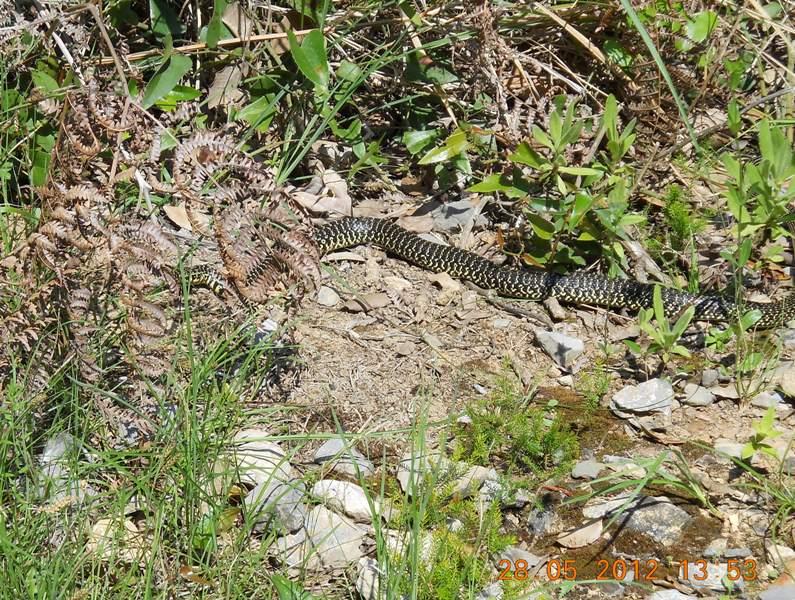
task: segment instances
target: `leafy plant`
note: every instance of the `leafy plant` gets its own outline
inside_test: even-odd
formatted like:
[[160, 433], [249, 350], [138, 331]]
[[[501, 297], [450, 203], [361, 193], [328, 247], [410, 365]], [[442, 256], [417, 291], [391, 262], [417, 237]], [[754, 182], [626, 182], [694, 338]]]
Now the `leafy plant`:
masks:
[[753, 423], [754, 434], [742, 449], [741, 456], [745, 461], [760, 452], [778, 460], [778, 455], [776, 451], [768, 442], [782, 435], [782, 432], [774, 428], [776, 416], [776, 409], [770, 406], [767, 410], [763, 418]]
[[725, 195], [729, 209], [737, 221], [737, 236], [744, 238], [764, 229], [773, 239], [787, 234], [785, 224], [793, 219], [789, 205], [795, 198], [795, 185], [791, 185], [795, 177], [795, 153], [783, 130], [764, 119], [758, 124], [758, 136], [761, 159], [758, 163], [741, 163], [732, 153], [724, 153], [721, 157], [730, 179]]
[[[645, 220], [643, 216], [628, 211], [632, 171], [623, 161], [635, 139], [633, 119], [622, 131], [618, 127], [618, 107], [614, 96], [608, 96], [598, 127], [605, 134], [605, 147], [588, 165], [571, 165], [568, 159], [570, 146], [580, 139], [584, 121], [575, 118], [576, 102], [563, 107], [563, 98], [556, 98], [555, 108], [550, 115], [548, 132], [535, 125], [532, 131], [534, 145], [523, 141], [509, 158], [516, 165], [510, 174], [494, 174], [470, 188], [471, 192], [502, 193], [511, 198], [524, 199], [525, 215], [532, 229], [525, 254], [529, 262], [544, 264], [558, 261], [565, 264], [586, 265], [585, 255], [599, 253], [608, 258], [611, 276], [620, 273], [628, 266], [621, 241], [629, 239], [628, 228]], [[531, 168], [535, 176], [525, 174], [521, 167]], [[541, 188], [546, 192], [543, 196], [538, 193]]]
[[[668, 363], [673, 354], [690, 358], [690, 352], [678, 342], [682, 334], [692, 320], [695, 314], [695, 306], [688, 306], [672, 325], [666, 315], [663, 300], [662, 286], [656, 285], [653, 292], [653, 307], [641, 309], [638, 316], [640, 329], [652, 339], [651, 343], [647, 349], [648, 353], [661, 355], [663, 363]], [[632, 340], [625, 340], [625, 344], [635, 353], [643, 353], [641, 346]]]

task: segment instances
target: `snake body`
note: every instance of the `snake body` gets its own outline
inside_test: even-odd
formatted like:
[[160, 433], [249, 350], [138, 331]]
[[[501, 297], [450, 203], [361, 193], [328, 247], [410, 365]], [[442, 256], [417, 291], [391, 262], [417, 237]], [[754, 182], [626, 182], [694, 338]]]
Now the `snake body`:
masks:
[[[483, 257], [465, 250], [428, 241], [399, 226], [379, 218], [343, 218], [315, 229], [314, 241], [322, 255], [337, 250], [363, 244], [372, 244], [417, 266], [435, 272], [446, 272], [453, 277], [469, 281], [480, 287], [493, 290], [503, 296], [537, 301], [552, 298], [571, 304], [587, 304], [636, 310], [653, 306], [654, 285], [621, 278], [610, 278], [586, 272], [564, 275], [537, 270], [512, 268], [498, 265]], [[762, 316], [755, 326], [765, 329], [777, 327], [795, 317], [795, 293], [781, 301], [768, 303], [747, 301], [739, 303], [732, 297], [720, 294], [695, 294], [663, 287], [662, 296], [666, 317], [674, 318], [689, 306], [695, 306], [695, 319], [703, 321], [735, 321], [742, 312], [757, 308]]]

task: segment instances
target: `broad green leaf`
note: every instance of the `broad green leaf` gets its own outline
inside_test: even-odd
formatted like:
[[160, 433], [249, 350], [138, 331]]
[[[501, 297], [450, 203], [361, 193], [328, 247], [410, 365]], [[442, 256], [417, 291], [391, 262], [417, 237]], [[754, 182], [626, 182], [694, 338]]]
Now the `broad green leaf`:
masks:
[[[532, 129], [532, 133], [535, 140], [539, 143], [553, 150], [555, 149], [555, 146], [547, 133], [545, 132], [536, 125], [534, 125]], [[551, 114], [555, 115], [558, 113], [554, 112]], [[559, 115], [558, 117], [558, 123], [559, 121]]]
[[37, 70], [32, 72], [32, 78], [35, 86], [49, 93], [53, 93], [59, 90], [60, 86], [56, 80], [50, 75], [44, 71], [40, 70]]
[[179, 103], [182, 102], [195, 100], [201, 96], [201, 92], [192, 87], [177, 85], [174, 89], [167, 94], [162, 98], [156, 102], [156, 105], [163, 110], [167, 111], [174, 110]]
[[536, 214], [530, 213], [527, 216], [532, 226], [534, 231], [538, 237], [544, 240], [551, 240], [556, 232], [555, 226], [551, 222]]
[[216, 47], [219, 40], [222, 36], [224, 29], [222, 19], [222, 15], [227, 5], [227, 0], [215, 0], [214, 5], [213, 15], [207, 28], [206, 41], [208, 47], [212, 49]]
[[143, 108], [149, 108], [162, 98], [175, 89], [180, 80], [191, 69], [192, 63], [191, 58], [174, 53], [156, 75], [149, 82], [146, 87], [142, 104]]
[[269, 94], [258, 98], [246, 106], [237, 113], [236, 118], [246, 122], [258, 131], [263, 132], [267, 130], [276, 112], [275, 94]]
[[329, 79], [329, 69], [323, 32], [316, 29], [308, 33], [300, 44], [292, 30], [288, 30], [288, 39], [292, 56], [302, 74], [308, 79], [322, 89], [327, 90]]
[[347, 60], [342, 60], [336, 70], [337, 76], [342, 79], [353, 83], [358, 81], [362, 77], [363, 71], [357, 64]]
[[423, 165], [439, 163], [446, 161], [465, 152], [468, 147], [468, 141], [464, 131], [458, 130], [450, 136], [445, 141], [443, 145], [431, 150], [420, 159], [419, 164]]
[[608, 59], [623, 69], [627, 69], [631, 66], [633, 59], [632, 55], [619, 43], [613, 40], [608, 40], [604, 43], [603, 48], [604, 52]]
[[548, 164], [547, 159], [542, 156], [530, 147], [530, 145], [526, 142], [521, 142], [516, 149], [515, 152], [508, 156], [509, 160], [535, 168], [539, 169], [544, 165]]
[[278, 573], [274, 573], [269, 576], [270, 581], [276, 590], [279, 600], [315, 600], [317, 597], [306, 591], [298, 584]]
[[505, 192], [514, 189], [508, 177], [500, 173], [496, 173], [487, 177], [480, 182], [469, 187], [467, 191], [478, 193], [489, 193], [497, 191], [501, 191]]
[[432, 129], [428, 130], [411, 130], [404, 133], [402, 140], [411, 154], [416, 155], [438, 139], [441, 134], [441, 130], [437, 129]]
[[675, 340], [678, 340], [682, 335], [687, 327], [692, 321], [695, 314], [695, 306], [689, 306], [679, 318], [672, 329], [672, 335]]
[[716, 13], [710, 10], [706, 10], [698, 13], [694, 19], [687, 22], [686, 29], [687, 36], [696, 43], [700, 43], [707, 39], [716, 26], [718, 21], [718, 17]]
[[603, 175], [603, 171], [597, 169], [585, 167], [576, 167], [562, 166], [558, 168], [558, 171], [562, 173], [567, 174], [578, 176], [598, 176]]
[[149, 0], [149, 4], [151, 24], [152, 31], [159, 37], [171, 36], [172, 37], [177, 36], [185, 31], [185, 26], [176, 13], [168, 0]]

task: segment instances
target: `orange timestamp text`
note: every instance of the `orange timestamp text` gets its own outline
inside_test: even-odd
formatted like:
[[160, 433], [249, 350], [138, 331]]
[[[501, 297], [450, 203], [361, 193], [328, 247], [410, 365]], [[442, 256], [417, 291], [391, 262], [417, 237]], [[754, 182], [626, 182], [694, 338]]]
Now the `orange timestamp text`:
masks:
[[[597, 571], [595, 580], [618, 580], [651, 581], [663, 577], [662, 573], [657, 574], [661, 565], [657, 559], [638, 560], [612, 559], [614, 560], [601, 559], [596, 562]], [[578, 570], [574, 559], [550, 559], [546, 565], [546, 576], [549, 581], [574, 581], [578, 579]], [[753, 559], [742, 560], [729, 558], [726, 562], [727, 576], [731, 581], [743, 580], [747, 582], [758, 578], [756, 563]], [[531, 576], [530, 567], [525, 559], [512, 560], [504, 559], [499, 561], [498, 566], [500, 573], [498, 579], [523, 581]], [[707, 567], [709, 562], [705, 560], [684, 560], [679, 563], [680, 569], [679, 573], [682, 578], [700, 581], [706, 580], [709, 575]]]

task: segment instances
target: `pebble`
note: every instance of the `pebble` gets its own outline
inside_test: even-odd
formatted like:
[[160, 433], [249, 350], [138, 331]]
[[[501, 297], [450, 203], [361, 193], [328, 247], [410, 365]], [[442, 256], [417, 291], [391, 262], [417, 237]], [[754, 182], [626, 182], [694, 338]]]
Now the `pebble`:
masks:
[[372, 522], [374, 510], [377, 515], [379, 511], [379, 504], [377, 499], [373, 499], [373, 510], [372, 510], [366, 493], [362, 487], [351, 482], [332, 480], [320, 480], [314, 484], [311, 493], [330, 509], [340, 512], [359, 522]]
[[736, 458], [741, 458], [742, 452], [745, 444], [721, 438], [714, 441], [714, 448], [717, 452], [728, 455], [729, 457]]
[[604, 466], [602, 463], [591, 460], [579, 461], [572, 469], [571, 476], [576, 479], [594, 479], [598, 477], [599, 473]]
[[487, 586], [476, 595], [475, 596], [475, 600], [502, 600], [504, 593], [502, 587], [499, 581], [491, 583]]
[[790, 361], [780, 364], [774, 371], [773, 379], [783, 392], [787, 396], [791, 398], [795, 397], [795, 363]]
[[495, 566], [499, 567], [499, 562], [506, 560], [515, 565], [518, 560], [525, 560], [528, 569], [533, 569], [542, 562], [546, 558], [531, 553], [517, 546], [509, 546], [500, 552], [495, 561]]
[[753, 397], [751, 401], [751, 405], [760, 408], [778, 408], [783, 400], [780, 394], [773, 392], [761, 392]]
[[735, 386], [731, 385], [725, 386], [715, 386], [709, 389], [715, 396], [726, 399], [734, 400], [739, 399], [739, 394]]
[[245, 496], [244, 505], [246, 513], [252, 520], [255, 531], [261, 532], [267, 529], [279, 533], [290, 533], [298, 530], [304, 525], [308, 509], [305, 503], [306, 496], [303, 482], [299, 479], [283, 482], [276, 479], [271, 479], [260, 483]]
[[416, 350], [416, 345], [415, 343], [408, 341], [398, 343], [395, 347], [395, 351], [398, 356], [407, 356], [413, 354]]
[[718, 383], [719, 378], [720, 374], [718, 370], [710, 368], [703, 371], [701, 381], [701, 385], [706, 388], [710, 388]]
[[697, 600], [696, 596], [686, 594], [674, 589], [670, 589], [666, 590], [658, 591], [646, 597], [646, 600]]
[[574, 379], [572, 375], [568, 374], [569, 375], [564, 375], [558, 378], [557, 381], [559, 385], [568, 387], [573, 388], [574, 386]]
[[511, 322], [509, 319], [503, 318], [496, 318], [491, 321], [491, 326], [495, 329], [505, 329], [511, 326]]
[[[680, 567], [679, 575], [678, 577], [680, 582], [687, 584], [697, 590], [722, 592], [728, 588], [724, 585], [724, 580], [728, 580], [728, 563], [721, 562], [717, 563], [707, 562], [705, 568], [700, 564], [689, 563], [686, 574], [684, 565]], [[740, 590], [744, 589], [746, 585], [744, 579], [740, 578], [729, 582], [733, 590]]]
[[562, 367], [566, 369], [572, 366], [577, 359], [583, 354], [585, 348], [583, 342], [576, 338], [558, 332], [545, 330], [539, 330], [536, 334], [539, 343], [546, 353]]
[[321, 306], [330, 307], [336, 306], [341, 301], [340, 297], [335, 290], [327, 286], [321, 286], [318, 291], [317, 296], [317, 301]]
[[332, 437], [322, 444], [315, 453], [313, 461], [317, 464], [323, 464], [330, 461], [334, 461], [331, 468], [336, 472], [356, 477], [360, 475], [363, 477], [369, 477], [374, 473], [375, 469], [373, 463], [354, 447], [340, 437]]
[[691, 383], [685, 384], [683, 402], [688, 405], [693, 406], [710, 406], [715, 400], [714, 394], [704, 387]]
[[473, 496], [487, 480], [493, 480], [498, 482], [498, 476], [496, 470], [477, 465], [473, 465], [462, 477], [460, 477], [455, 483], [451, 492], [451, 496], [456, 499], [464, 499]]
[[766, 590], [760, 593], [757, 600], [792, 600], [795, 596], [795, 584], [791, 583], [790, 584], [778, 585], [772, 585]]
[[661, 413], [666, 416], [670, 415], [674, 394], [673, 388], [668, 381], [661, 379], [652, 379], [637, 385], [630, 385], [623, 388], [613, 395], [610, 405], [611, 410], [618, 416], [622, 418], [628, 418], [636, 414]]

